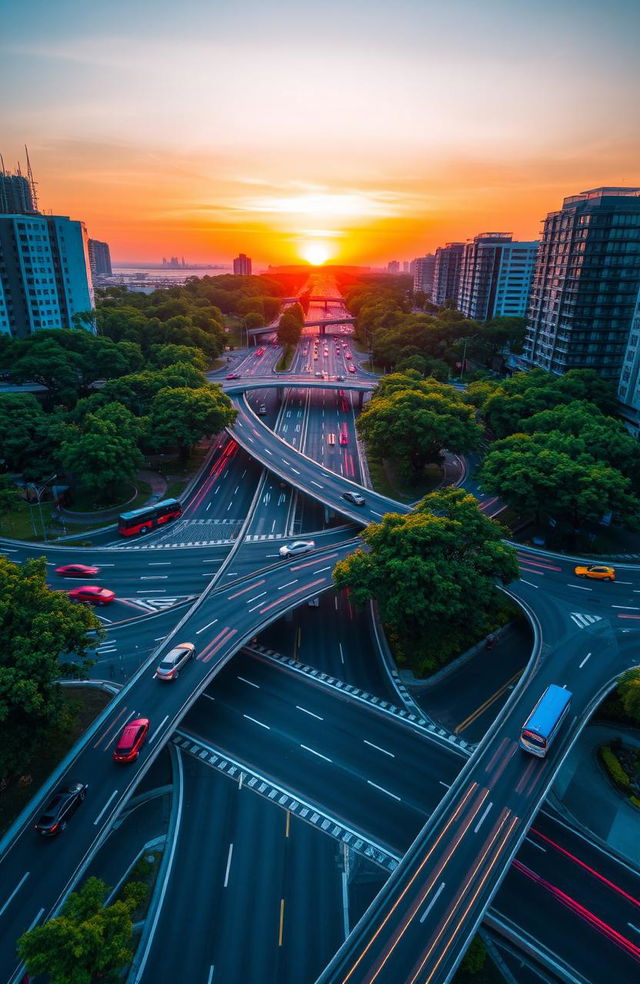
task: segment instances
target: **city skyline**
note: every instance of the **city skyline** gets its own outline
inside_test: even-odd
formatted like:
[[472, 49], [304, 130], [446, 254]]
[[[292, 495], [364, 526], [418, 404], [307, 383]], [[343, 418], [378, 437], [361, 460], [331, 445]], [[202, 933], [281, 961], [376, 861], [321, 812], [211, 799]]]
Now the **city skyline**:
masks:
[[577, 8], [568, 0], [518, 9], [500, 0], [478, 7], [464, 0], [444, 10], [434, 3], [403, 0], [392, 8], [355, 2], [346, 10], [329, 1], [322, 14], [282, 1], [266, 9], [251, 0], [241, 10], [215, 9], [193, 0], [185, 12], [165, 3], [112, 4], [108, 23], [101, 11], [67, 0], [52, 8], [38, 0], [26, 4], [6, 11], [0, 74], [7, 99], [2, 115], [4, 165], [12, 167], [28, 143], [43, 208], [84, 221], [92, 237], [109, 242], [116, 263], [160, 256], [160, 242], [194, 262], [225, 262], [246, 249], [258, 265], [305, 260], [383, 265], [391, 258], [421, 256], [448, 241], [469, 239], [487, 229], [506, 229], [519, 241], [538, 238], [545, 215], [568, 195], [601, 185], [640, 185], [640, 145], [634, 112], [639, 93], [632, 52], [640, 23], [640, 9], [628, 0], [617, 0], [605, 10], [590, 1]]

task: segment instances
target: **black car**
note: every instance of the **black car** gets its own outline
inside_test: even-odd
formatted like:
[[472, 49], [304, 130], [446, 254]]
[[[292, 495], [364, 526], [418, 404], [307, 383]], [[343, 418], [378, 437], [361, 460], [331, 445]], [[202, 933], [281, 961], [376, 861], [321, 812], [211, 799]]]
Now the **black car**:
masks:
[[35, 825], [36, 831], [47, 837], [55, 836], [65, 828], [68, 820], [85, 798], [88, 785], [81, 783], [72, 783], [67, 786], [58, 790]]

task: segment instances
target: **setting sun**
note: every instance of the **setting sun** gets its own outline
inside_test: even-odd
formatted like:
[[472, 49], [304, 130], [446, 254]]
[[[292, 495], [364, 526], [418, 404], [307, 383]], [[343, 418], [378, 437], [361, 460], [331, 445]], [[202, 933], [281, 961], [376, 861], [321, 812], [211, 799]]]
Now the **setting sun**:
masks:
[[304, 245], [301, 250], [302, 257], [314, 266], [319, 266], [323, 264], [330, 258], [330, 254], [329, 250], [325, 244], [318, 242], [313, 242]]

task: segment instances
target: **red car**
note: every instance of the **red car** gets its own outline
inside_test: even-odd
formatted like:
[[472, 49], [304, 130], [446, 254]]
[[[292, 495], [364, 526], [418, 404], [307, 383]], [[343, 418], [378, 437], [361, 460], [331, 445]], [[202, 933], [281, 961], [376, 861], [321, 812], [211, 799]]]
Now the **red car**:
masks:
[[77, 602], [86, 602], [98, 605], [102, 605], [110, 603], [115, 600], [115, 593], [111, 590], [95, 585], [89, 585], [76, 588], [68, 592], [68, 595], [71, 600]]
[[350, 373], [354, 374], [356, 371], [356, 370], [355, 366], [351, 365], [349, 365], [348, 369]]
[[226, 379], [231, 380], [237, 379], [241, 378], [239, 373], [233, 373], [233, 372], [226, 375]]
[[72, 564], [59, 567], [55, 569], [55, 573], [64, 577], [93, 577], [98, 575], [99, 571], [99, 567], [79, 564]]
[[349, 441], [348, 440], [348, 433], [344, 432], [340, 434], [340, 445], [343, 446], [348, 445]]
[[258, 357], [263, 355], [264, 353], [264, 348], [259, 348], [256, 353], [256, 354]]
[[130, 762], [135, 761], [138, 757], [142, 746], [147, 737], [149, 730], [149, 719], [141, 718], [132, 721], [125, 725], [113, 753], [113, 760], [119, 762]]

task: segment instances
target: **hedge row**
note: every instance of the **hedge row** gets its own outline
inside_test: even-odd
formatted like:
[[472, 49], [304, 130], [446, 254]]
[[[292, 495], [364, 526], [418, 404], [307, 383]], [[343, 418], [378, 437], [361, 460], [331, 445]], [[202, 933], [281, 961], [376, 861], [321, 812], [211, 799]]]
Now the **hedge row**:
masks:
[[616, 786], [626, 793], [631, 795], [632, 789], [630, 781], [620, 762], [608, 745], [602, 745], [599, 749], [599, 756], [610, 777]]

